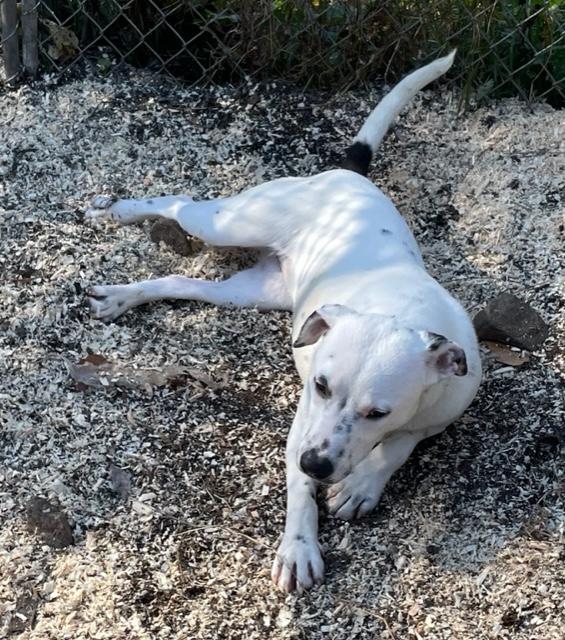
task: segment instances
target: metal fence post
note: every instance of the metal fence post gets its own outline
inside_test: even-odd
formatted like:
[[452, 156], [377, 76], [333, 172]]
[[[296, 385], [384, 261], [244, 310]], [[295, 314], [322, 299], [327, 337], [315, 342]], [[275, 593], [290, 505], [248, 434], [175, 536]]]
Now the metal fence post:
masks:
[[2, 23], [2, 41], [4, 65], [5, 69], [6, 83], [11, 85], [15, 84], [20, 71], [19, 48], [17, 33], [17, 26], [18, 22], [17, 15], [17, 5], [16, 0], [0, 0], [0, 16]]
[[32, 77], [36, 75], [38, 68], [38, 10], [39, 0], [22, 0], [21, 11], [22, 41], [22, 54], [23, 66], [27, 74]]

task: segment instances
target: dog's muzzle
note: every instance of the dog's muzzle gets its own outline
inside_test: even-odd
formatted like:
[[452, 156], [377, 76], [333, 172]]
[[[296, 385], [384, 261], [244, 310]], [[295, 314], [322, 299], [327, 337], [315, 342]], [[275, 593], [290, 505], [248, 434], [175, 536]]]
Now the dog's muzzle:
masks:
[[317, 449], [311, 448], [303, 453], [300, 457], [299, 466], [302, 471], [314, 479], [321, 480], [330, 477], [334, 471], [334, 466], [330, 459], [324, 456], [320, 456]]

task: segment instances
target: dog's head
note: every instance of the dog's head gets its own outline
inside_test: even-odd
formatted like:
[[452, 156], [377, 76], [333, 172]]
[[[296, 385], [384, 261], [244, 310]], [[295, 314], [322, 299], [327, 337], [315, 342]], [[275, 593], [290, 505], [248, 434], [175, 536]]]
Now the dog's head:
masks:
[[379, 315], [358, 313], [342, 305], [326, 305], [311, 314], [304, 323], [293, 346], [297, 348], [315, 345], [309, 377], [305, 383], [303, 405], [304, 432], [298, 454], [298, 464], [303, 471], [316, 479], [331, 483], [341, 480], [387, 435], [405, 426], [416, 413], [424, 393], [441, 380], [451, 376], [461, 376], [467, 373], [465, 354], [461, 347], [438, 334], [413, 330], [398, 323], [395, 319]]

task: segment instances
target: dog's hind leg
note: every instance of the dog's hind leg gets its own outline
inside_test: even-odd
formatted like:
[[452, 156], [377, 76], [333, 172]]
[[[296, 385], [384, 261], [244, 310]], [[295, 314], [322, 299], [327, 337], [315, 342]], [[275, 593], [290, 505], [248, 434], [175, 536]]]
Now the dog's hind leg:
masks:
[[144, 199], [117, 199], [110, 196], [98, 195], [93, 198], [90, 206], [85, 213], [86, 219], [110, 219], [122, 225], [126, 225], [138, 223], [148, 219], [156, 219], [162, 217], [171, 218], [176, 210], [184, 205], [192, 203], [193, 199], [189, 196], [166, 196]]
[[179, 299], [203, 301], [222, 306], [256, 307], [263, 310], [276, 309], [291, 310], [291, 300], [286, 290], [278, 259], [274, 256], [270, 255], [263, 258], [251, 268], [237, 273], [223, 281], [209, 281], [176, 275], [124, 285], [94, 286], [87, 292], [94, 317], [107, 321], [112, 321], [129, 309], [150, 302], [165, 299]]
[[85, 217], [90, 219], [109, 218], [121, 224], [129, 224], [160, 217], [176, 220], [187, 234], [201, 239], [208, 244], [219, 246], [260, 247], [280, 248], [294, 232], [297, 222], [295, 197], [304, 190], [304, 179], [284, 178], [252, 188], [232, 197], [195, 202], [189, 196], [168, 196], [137, 200], [114, 200], [105, 196], [98, 196], [93, 199], [91, 208], [86, 211]]

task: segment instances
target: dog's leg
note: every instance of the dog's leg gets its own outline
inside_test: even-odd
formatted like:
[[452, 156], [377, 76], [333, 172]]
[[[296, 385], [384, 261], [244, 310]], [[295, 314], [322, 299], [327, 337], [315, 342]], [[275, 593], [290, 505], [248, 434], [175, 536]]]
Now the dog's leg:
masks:
[[174, 213], [183, 206], [194, 202], [190, 196], [166, 196], [144, 199], [116, 199], [110, 196], [98, 196], [94, 197], [91, 202], [91, 207], [86, 210], [85, 217], [89, 219], [110, 219], [122, 225], [134, 224], [149, 219], [155, 219], [161, 217], [174, 218]]
[[303, 426], [301, 418], [301, 406], [304, 401], [304, 395], [300, 402], [288, 439], [286, 451], [287, 479], [287, 510], [285, 528], [283, 538], [278, 548], [272, 569], [272, 581], [281, 589], [287, 591], [308, 589], [323, 581], [324, 565], [318, 541], [318, 510], [316, 502], [316, 484], [314, 480], [300, 471], [297, 465], [297, 451]]
[[395, 471], [403, 465], [417, 444], [427, 434], [403, 432], [392, 436], [381, 443], [361, 462], [357, 465], [347, 477], [329, 488], [327, 494], [329, 511], [338, 518], [349, 520], [365, 515], [375, 508], [387, 483]]
[[263, 258], [253, 267], [242, 271], [223, 281], [209, 281], [176, 275], [124, 285], [94, 286], [87, 292], [94, 317], [107, 321], [113, 320], [132, 307], [162, 299], [182, 299], [203, 301], [222, 306], [256, 307], [263, 310], [274, 309], [291, 310], [291, 301], [285, 287], [278, 260], [275, 256], [270, 255]]
[[262, 199], [257, 192], [258, 188], [251, 189], [233, 197], [194, 202], [189, 196], [167, 196], [138, 200], [117, 200], [104, 196], [98, 196], [93, 199], [91, 208], [86, 211], [85, 217], [91, 219], [111, 219], [123, 225], [133, 224], [148, 219], [163, 218], [176, 220], [187, 234], [201, 239], [208, 244], [217, 246], [262, 247], [277, 247], [281, 230], [286, 232], [289, 226], [288, 217], [280, 215], [285, 205], [284, 195], [286, 191], [283, 180], [279, 182], [284, 186], [277, 194], [279, 199], [271, 197]]

